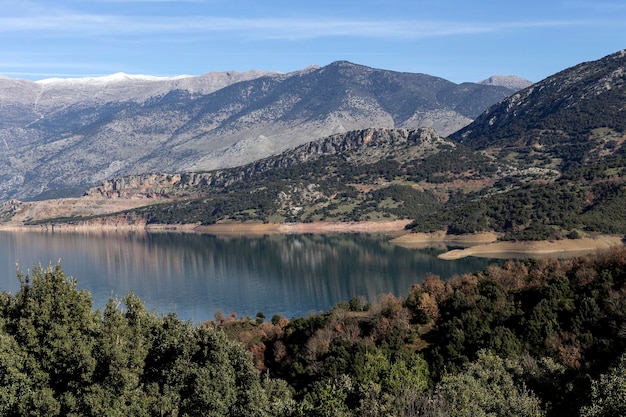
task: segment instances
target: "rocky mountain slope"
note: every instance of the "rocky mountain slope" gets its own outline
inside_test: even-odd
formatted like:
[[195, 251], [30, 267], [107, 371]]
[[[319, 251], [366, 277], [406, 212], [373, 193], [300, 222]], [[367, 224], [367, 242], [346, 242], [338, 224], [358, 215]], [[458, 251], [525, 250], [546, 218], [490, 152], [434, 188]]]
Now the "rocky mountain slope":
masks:
[[162, 96], [173, 90], [185, 91], [191, 94], [209, 94], [234, 83], [250, 80], [275, 73], [265, 71], [253, 70], [245, 72], [213, 72], [198, 76], [157, 77], [119, 73], [100, 77], [68, 78], [51, 78], [33, 82], [21, 79], [14, 79], [0, 76], [0, 106], [3, 112], [0, 122], [0, 126], [10, 126], [11, 122], [18, 121], [33, 123], [42, 118], [48, 118], [68, 107], [85, 107], [89, 105], [101, 105], [106, 103], [127, 102], [142, 103], [151, 98]]
[[489, 149], [503, 157], [515, 155], [539, 166], [550, 166], [565, 169], [573, 165], [578, 166], [587, 160], [606, 157], [618, 150], [626, 138], [626, 49], [595, 61], [582, 63], [564, 70], [514, 94], [486, 111], [468, 126], [453, 134], [451, 138], [475, 149]]
[[22, 80], [0, 79], [0, 145], [5, 149], [0, 155], [0, 202], [12, 198], [26, 199], [44, 195], [75, 194], [77, 190], [113, 177], [151, 172], [187, 172], [239, 166], [331, 134], [369, 127], [432, 127], [446, 135], [464, 126], [489, 106], [514, 92], [510, 88], [469, 83], [457, 84], [433, 76], [379, 70], [344, 62], [337, 62], [322, 68], [312, 67], [289, 74], [244, 73], [161, 80], [143, 78], [137, 79], [120, 74], [93, 80], [53, 81], [34, 83]]

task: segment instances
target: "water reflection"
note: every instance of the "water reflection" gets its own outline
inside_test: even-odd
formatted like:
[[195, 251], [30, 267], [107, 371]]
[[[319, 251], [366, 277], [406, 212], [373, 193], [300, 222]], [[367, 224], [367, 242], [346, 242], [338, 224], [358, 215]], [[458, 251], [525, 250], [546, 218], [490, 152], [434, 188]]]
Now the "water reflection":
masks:
[[326, 310], [341, 301], [360, 295], [372, 300], [385, 293], [405, 295], [413, 283], [421, 282], [428, 273], [438, 274], [445, 279], [455, 274], [480, 270], [493, 261], [471, 257], [455, 261], [437, 260], [438, 249], [410, 250], [388, 243], [380, 236], [340, 234], [332, 235], [278, 235], [254, 237], [218, 237], [209, 235], [166, 233], [93, 234], [0, 232], [0, 284], [0, 290], [16, 292], [20, 287], [15, 274], [15, 262], [23, 271], [38, 263], [46, 265], [60, 260], [65, 273], [77, 278], [80, 287], [91, 291], [96, 307], [102, 307], [110, 296], [122, 297], [131, 290], [138, 295], [148, 307], [160, 313], [175, 312], [182, 318], [197, 322], [212, 319], [216, 310], [254, 316], [261, 311], [268, 317], [276, 313], [292, 317]]

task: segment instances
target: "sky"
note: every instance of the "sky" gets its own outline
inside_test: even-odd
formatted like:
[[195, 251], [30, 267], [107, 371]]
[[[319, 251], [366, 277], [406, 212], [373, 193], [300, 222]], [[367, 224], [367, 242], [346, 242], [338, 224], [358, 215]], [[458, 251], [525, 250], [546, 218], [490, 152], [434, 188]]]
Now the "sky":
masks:
[[119, 72], [156, 76], [197, 75], [215, 71], [244, 71], [255, 69], [287, 73], [313, 65], [322, 66], [341, 60], [376, 68], [433, 75], [458, 83], [468, 81], [477, 82], [495, 74], [520, 76], [534, 82], [581, 62], [594, 60], [626, 48], [626, 0], [432, 0], [317, 0], [313, 1], [235, 0], [0, 0], [0, 75], [33, 80], [55, 77], [103, 76]]

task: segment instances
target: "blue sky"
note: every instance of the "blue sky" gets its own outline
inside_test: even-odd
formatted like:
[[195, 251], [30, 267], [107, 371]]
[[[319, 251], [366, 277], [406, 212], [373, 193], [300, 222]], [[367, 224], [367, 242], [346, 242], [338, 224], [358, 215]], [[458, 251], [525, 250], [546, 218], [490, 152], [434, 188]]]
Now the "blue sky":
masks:
[[626, 47], [626, 0], [503, 0], [497, 1], [447, 0], [431, 1], [409, 0], [318, 0], [314, 1], [234, 0], [30, 0], [0, 1], [0, 75], [34, 80], [52, 77], [99, 76], [117, 72], [163, 76], [184, 74], [197, 75], [213, 71], [258, 69], [289, 72], [311, 65], [323, 66], [337, 60], [345, 60], [372, 67], [400, 71], [426, 73], [457, 82], [482, 80], [493, 74], [512, 74], [536, 81], [580, 62], [598, 59]]

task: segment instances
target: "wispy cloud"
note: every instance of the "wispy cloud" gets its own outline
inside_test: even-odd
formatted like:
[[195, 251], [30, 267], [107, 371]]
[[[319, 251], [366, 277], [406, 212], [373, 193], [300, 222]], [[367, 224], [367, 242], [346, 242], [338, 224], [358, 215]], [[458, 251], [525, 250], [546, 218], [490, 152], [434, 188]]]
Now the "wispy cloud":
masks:
[[47, 78], [60, 77], [64, 78], [71, 77], [83, 77], [98, 76], [109, 75], [102, 73], [74, 73], [52, 72], [12, 72], [3, 72], [2, 75], [9, 77], [14, 77], [23, 78], [21, 77], [30, 78], [34, 78], [38, 79]]
[[58, 12], [36, 16], [8, 16], [0, 17], [0, 33], [19, 32], [40, 33], [44, 35], [123, 36], [161, 35], [180, 36], [192, 34], [208, 34], [225, 33], [249, 39], [264, 40], [270, 39], [291, 40], [299, 40], [329, 37], [416, 39], [497, 32], [510, 30], [546, 28], [589, 25], [594, 22], [557, 20], [535, 21], [515, 21], [498, 23], [403, 20], [369, 20], [297, 18], [241, 18], [200, 16], [156, 17]]
[[[3, 75], [8, 76], [27, 77], [31, 78], [76, 76], [78, 74], [81, 76], [94, 76], [107, 74], [117, 71], [118, 67], [113, 63], [105, 63], [93, 61], [67, 61], [69, 60], [59, 61], [41, 59], [37, 56], [18, 56], [8, 59], [0, 59], [0, 67]], [[43, 72], [42, 67], [48, 70]]]

